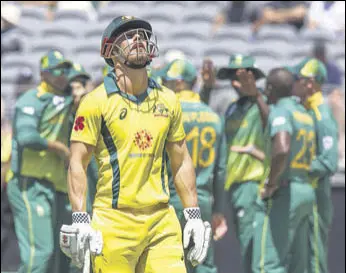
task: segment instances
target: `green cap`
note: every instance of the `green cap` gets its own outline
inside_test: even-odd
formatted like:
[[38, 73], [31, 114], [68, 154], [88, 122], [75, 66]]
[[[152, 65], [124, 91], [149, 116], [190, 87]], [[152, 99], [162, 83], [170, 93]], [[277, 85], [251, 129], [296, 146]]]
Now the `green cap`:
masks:
[[265, 75], [260, 69], [256, 67], [255, 60], [253, 57], [245, 55], [239, 54], [234, 54], [230, 56], [228, 67], [221, 67], [217, 74], [217, 78], [222, 80], [226, 79], [230, 79], [233, 74], [239, 69], [246, 69], [252, 71], [254, 75], [256, 80], [257, 80], [266, 76]]
[[64, 57], [62, 53], [56, 50], [50, 50], [49, 52], [40, 59], [40, 69], [43, 70], [52, 69], [57, 67], [63, 64], [67, 64], [72, 67], [72, 63]]
[[306, 58], [305, 58], [295, 66], [286, 66], [285, 68], [292, 73], [297, 76], [301, 78], [314, 78], [318, 83], [323, 84], [327, 78], [327, 71], [325, 65], [320, 61], [314, 58], [310, 58], [308, 57]]
[[301, 69], [299, 69], [299, 77], [306, 78], [314, 78], [318, 83], [322, 84], [326, 81], [327, 77], [327, 70], [325, 66], [322, 62], [317, 59], [313, 58], [311, 58], [305, 63]]
[[171, 62], [162, 69], [161, 72], [157, 73], [156, 76], [160, 76], [161, 77], [165, 80], [182, 80], [186, 82], [191, 83], [196, 79], [197, 75], [197, 71], [195, 67], [189, 61], [181, 59], [176, 59]]
[[310, 59], [311, 58], [307, 57], [305, 58], [297, 64], [293, 66], [284, 66], [284, 68], [291, 72], [293, 74], [297, 76], [298, 76], [300, 71], [304, 66]]
[[86, 71], [82, 65], [75, 63], [73, 63], [73, 64], [70, 70], [69, 69], [68, 79], [71, 81], [75, 78], [79, 76], [85, 77], [85, 78], [89, 79], [91, 78], [89, 74]]

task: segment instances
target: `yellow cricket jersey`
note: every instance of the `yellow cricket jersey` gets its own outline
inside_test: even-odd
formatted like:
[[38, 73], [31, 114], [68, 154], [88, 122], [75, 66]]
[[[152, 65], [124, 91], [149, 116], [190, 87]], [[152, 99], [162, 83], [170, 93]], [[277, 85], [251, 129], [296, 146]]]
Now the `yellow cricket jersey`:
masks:
[[72, 134], [71, 141], [83, 142], [95, 147], [94, 153], [98, 166], [99, 176], [94, 204], [94, 208], [140, 208], [152, 206], [161, 203], [168, 203], [169, 197], [165, 150], [166, 142], [174, 142], [183, 140], [185, 136], [182, 120], [182, 113], [180, 104], [174, 92], [157, 84], [153, 79], [149, 78], [148, 88], [139, 98], [120, 91], [115, 82], [114, 72], [110, 72], [104, 79], [104, 83], [87, 95], [82, 101], [78, 109]]

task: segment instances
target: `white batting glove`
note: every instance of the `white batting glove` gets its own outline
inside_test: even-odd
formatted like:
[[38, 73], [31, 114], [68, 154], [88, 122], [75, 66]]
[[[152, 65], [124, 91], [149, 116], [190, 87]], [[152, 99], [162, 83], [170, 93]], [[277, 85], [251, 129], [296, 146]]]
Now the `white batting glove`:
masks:
[[72, 215], [72, 225], [63, 225], [60, 230], [60, 247], [63, 253], [72, 259], [72, 263], [79, 268], [83, 268], [85, 252], [89, 247], [91, 255], [100, 255], [102, 251], [103, 242], [102, 238], [102, 234], [98, 231], [93, 230], [90, 225], [90, 217], [88, 213], [84, 212], [74, 212]]
[[200, 264], [205, 260], [209, 246], [211, 237], [211, 231], [212, 231], [210, 223], [202, 221], [200, 209], [197, 207], [192, 208], [185, 208], [183, 212], [185, 218], [187, 222], [184, 228], [183, 233], [183, 244], [185, 249], [188, 247], [191, 239], [192, 238], [194, 245], [189, 251], [186, 258], [190, 261], [193, 266]]

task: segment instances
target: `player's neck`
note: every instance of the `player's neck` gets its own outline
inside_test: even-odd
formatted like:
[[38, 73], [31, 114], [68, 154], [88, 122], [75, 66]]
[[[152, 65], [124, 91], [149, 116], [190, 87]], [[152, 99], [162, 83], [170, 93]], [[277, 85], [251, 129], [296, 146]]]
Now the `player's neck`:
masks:
[[133, 95], [137, 96], [143, 93], [147, 90], [148, 84], [148, 77], [146, 68], [140, 69], [134, 69], [127, 67], [123, 65], [116, 65], [115, 68], [115, 72], [117, 84], [120, 90], [123, 92]]

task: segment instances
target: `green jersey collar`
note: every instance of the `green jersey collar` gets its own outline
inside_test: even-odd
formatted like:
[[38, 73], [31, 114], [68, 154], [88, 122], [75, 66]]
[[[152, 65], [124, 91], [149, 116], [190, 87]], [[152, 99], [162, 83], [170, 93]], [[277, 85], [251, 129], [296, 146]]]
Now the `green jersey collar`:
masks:
[[286, 97], [279, 99], [279, 102], [278, 100], [277, 105], [289, 103], [298, 103], [298, 105], [301, 101], [299, 97], [295, 96], [288, 96], [290, 97]]
[[128, 94], [120, 90], [116, 83], [116, 79], [114, 71], [110, 71], [105, 77], [104, 80], [104, 84], [106, 92], [108, 96], [114, 93], [117, 93], [123, 97], [129, 99], [129, 100], [134, 102], [139, 103], [143, 102], [153, 89], [161, 89], [161, 86], [157, 83], [151, 78], [148, 79], [148, 86], [146, 91], [138, 96]]
[[199, 94], [191, 90], [184, 90], [177, 93], [176, 92], [178, 99], [179, 97], [179, 101], [184, 102], [200, 102], [201, 100]]

